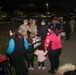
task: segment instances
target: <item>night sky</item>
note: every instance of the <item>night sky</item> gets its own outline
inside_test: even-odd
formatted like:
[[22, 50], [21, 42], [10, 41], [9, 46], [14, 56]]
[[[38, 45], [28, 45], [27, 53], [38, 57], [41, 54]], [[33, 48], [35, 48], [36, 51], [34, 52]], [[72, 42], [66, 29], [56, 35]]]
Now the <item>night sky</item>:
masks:
[[71, 9], [75, 9], [76, 7], [76, 0], [0, 0], [0, 7], [2, 7], [1, 11], [2, 10], [13, 10], [20, 9], [22, 7], [23, 8], [24, 6], [24, 9], [26, 4], [34, 3], [36, 5], [34, 6], [41, 7], [47, 3], [49, 3], [51, 5], [63, 4], [67, 4]]

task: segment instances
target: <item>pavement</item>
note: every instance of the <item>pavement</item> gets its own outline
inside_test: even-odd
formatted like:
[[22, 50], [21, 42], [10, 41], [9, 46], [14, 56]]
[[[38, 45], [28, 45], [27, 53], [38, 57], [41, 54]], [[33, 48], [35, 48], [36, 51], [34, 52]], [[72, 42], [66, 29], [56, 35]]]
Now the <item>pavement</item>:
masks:
[[[63, 41], [62, 44], [62, 52], [60, 58], [60, 66], [66, 64], [67, 63], [71, 63], [75, 65], [76, 65], [76, 34], [74, 33], [72, 34], [71, 35], [71, 39], [66, 41]], [[46, 69], [44, 70], [38, 70], [38, 62], [36, 61], [34, 65], [34, 70], [32, 72], [32, 70], [27, 74], [30, 75], [53, 75], [48, 72], [48, 71], [50, 68], [50, 63], [48, 57], [47, 60], [45, 62]]]

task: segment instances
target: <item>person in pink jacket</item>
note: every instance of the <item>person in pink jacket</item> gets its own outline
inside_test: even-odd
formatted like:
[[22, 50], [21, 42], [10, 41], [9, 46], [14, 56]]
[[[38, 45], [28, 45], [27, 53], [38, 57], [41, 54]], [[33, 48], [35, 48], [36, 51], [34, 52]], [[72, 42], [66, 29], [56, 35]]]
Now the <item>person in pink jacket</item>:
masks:
[[45, 64], [44, 66], [45, 59], [46, 61], [46, 56], [48, 51], [46, 50], [44, 53], [42, 46], [39, 46], [38, 50], [36, 50], [34, 54], [38, 57], [38, 61], [39, 71], [42, 67], [42, 70], [46, 69]]
[[59, 57], [61, 53], [62, 47], [61, 43], [60, 34], [59, 35], [58, 30], [51, 26], [49, 26], [48, 29], [49, 34], [47, 36], [45, 40], [44, 47], [45, 50], [49, 49], [48, 50], [48, 55], [50, 63], [50, 66], [51, 70], [48, 70], [49, 73], [54, 74], [55, 72], [55, 70], [57, 70], [59, 66], [60, 61], [59, 63]]

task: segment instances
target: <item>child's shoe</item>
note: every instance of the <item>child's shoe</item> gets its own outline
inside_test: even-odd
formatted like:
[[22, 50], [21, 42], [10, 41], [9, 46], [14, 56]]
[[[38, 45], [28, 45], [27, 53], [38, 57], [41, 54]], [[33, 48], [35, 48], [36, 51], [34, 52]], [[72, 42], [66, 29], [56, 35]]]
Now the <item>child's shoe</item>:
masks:
[[45, 70], [46, 68], [47, 67], [42, 67], [42, 70]]
[[40, 71], [41, 67], [41, 66], [39, 66], [38, 68]]
[[32, 67], [29, 68], [32, 70], [34, 70], [34, 68]]
[[28, 71], [30, 71], [30, 68], [28, 68]]

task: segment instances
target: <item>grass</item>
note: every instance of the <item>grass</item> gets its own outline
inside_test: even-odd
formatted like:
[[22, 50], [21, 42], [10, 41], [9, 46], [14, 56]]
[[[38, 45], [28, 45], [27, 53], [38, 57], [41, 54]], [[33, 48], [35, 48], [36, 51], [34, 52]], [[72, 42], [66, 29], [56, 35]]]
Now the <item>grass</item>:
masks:
[[0, 38], [0, 54], [5, 54], [6, 52], [7, 47], [8, 45], [7, 46], [9, 38], [7, 32], [4, 33], [3, 32]]
[[18, 28], [21, 23], [16, 23], [12, 22], [14, 23], [0, 23], [0, 54], [6, 54], [7, 46], [8, 48], [9, 36], [9, 30], [13, 28], [16, 28], [14, 29]]
[[65, 40], [65, 36], [61, 36], [61, 41], [63, 42]]

